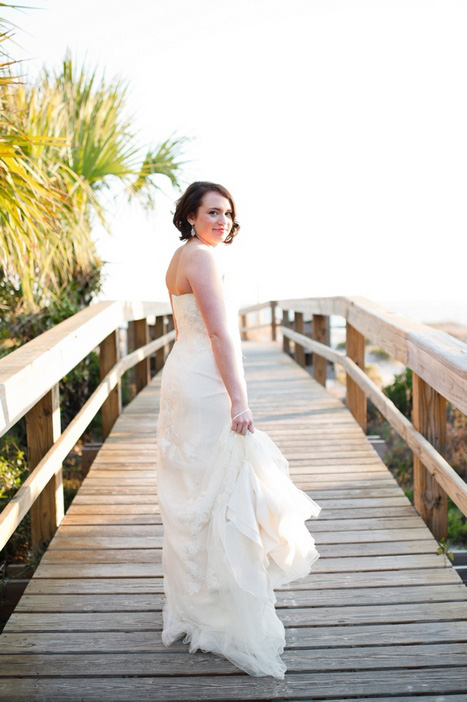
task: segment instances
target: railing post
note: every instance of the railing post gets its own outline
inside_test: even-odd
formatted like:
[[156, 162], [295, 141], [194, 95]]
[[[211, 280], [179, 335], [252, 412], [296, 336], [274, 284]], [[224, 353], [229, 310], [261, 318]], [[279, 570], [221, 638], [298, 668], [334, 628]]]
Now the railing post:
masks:
[[[329, 316], [314, 314], [312, 317], [312, 339], [324, 344], [329, 345]], [[313, 353], [312, 357], [313, 371], [313, 376], [321, 385], [326, 386], [327, 366], [327, 360], [323, 357]]]
[[[295, 342], [295, 360], [300, 366], [305, 367], [306, 365], [305, 348], [301, 345]], [[299, 312], [295, 312], [294, 321], [294, 329], [298, 334], [304, 334], [304, 326], [303, 313]]]
[[[445, 447], [446, 437], [446, 399], [435, 390], [414, 372], [412, 372], [413, 408], [412, 416], [413, 426], [425, 436], [434, 447], [442, 454]], [[414, 504], [416, 509], [438, 541], [447, 537], [447, 516], [448, 506], [447, 495], [443, 488], [437, 483], [436, 479], [421, 462], [419, 458], [414, 454], [414, 473], [413, 477], [414, 493]]]
[[[288, 310], [282, 309], [282, 326], [288, 328], [290, 327], [289, 314]], [[290, 339], [283, 334], [283, 352], [290, 355]]]
[[[121, 384], [119, 380], [103, 404], [101, 409], [102, 417], [102, 430], [104, 439], [108, 436], [115, 422], [121, 411]], [[118, 361], [119, 356], [118, 335], [118, 329], [116, 329], [100, 343], [100, 378], [102, 380]]]
[[[347, 406], [356, 420], [366, 433], [367, 419], [367, 400], [364, 392], [347, 374], [346, 379], [346, 400]], [[348, 357], [356, 363], [360, 369], [365, 370], [365, 337], [347, 322], [346, 325], [346, 353]]]
[[272, 341], [276, 341], [277, 335], [277, 328], [275, 316], [275, 312], [277, 304], [277, 301], [272, 301], [270, 302], [271, 310], [271, 337]]
[[[127, 333], [127, 345], [126, 352], [129, 353], [136, 349], [135, 332], [135, 323], [133, 320], [128, 322]], [[127, 378], [129, 385], [134, 387], [135, 394], [137, 393], [136, 386], [136, 375], [135, 366], [127, 371]]]
[[247, 317], [246, 313], [241, 315], [241, 320], [240, 324], [242, 329], [241, 334], [241, 340], [245, 341], [248, 340], [247, 332], [243, 330], [247, 325]]
[[[28, 457], [28, 465], [31, 472], [61, 435], [59, 396], [59, 387], [57, 383], [26, 414], [26, 422]], [[64, 515], [64, 501], [62, 468], [60, 468], [50, 480], [33, 504], [30, 511], [31, 517], [31, 537], [33, 550], [39, 549], [52, 538]]]
[[[147, 357], [138, 363], [135, 367], [135, 373], [136, 393], [138, 393], [147, 385], [150, 380], [150, 359]], [[134, 346], [135, 350], [149, 343], [149, 330], [147, 320], [148, 319], [145, 318], [134, 321]]]
[[[166, 348], [167, 347], [163, 346], [155, 352], [155, 368], [156, 374], [164, 366], [166, 354]], [[164, 335], [165, 331], [164, 315], [160, 315], [155, 317], [155, 338], [159, 338]]]

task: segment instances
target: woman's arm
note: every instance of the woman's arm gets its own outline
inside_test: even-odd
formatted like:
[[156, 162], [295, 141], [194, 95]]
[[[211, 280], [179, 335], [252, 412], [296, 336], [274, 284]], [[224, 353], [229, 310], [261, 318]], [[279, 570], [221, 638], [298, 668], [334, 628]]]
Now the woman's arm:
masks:
[[213, 252], [208, 249], [198, 248], [192, 254], [185, 270], [185, 274], [190, 284], [202, 315], [210, 338], [213, 352], [218, 369], [232, 403], [231, 418], [241, 412], [243, 413], [233, 422], [232, 428], [239, 433], [246, 434], [246, 430], [254, 431], [251, 411], [243, 412], [248, 407], [247, 386], [238, 361], [235, 344], [228, 327], [228, 319], [224, 299], [222, 280]]

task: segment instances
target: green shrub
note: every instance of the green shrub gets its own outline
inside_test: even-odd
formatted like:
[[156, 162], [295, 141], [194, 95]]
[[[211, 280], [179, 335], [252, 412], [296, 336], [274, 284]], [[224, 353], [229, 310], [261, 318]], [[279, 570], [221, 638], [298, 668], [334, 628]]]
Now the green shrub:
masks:
[[467, 544], [467, 519], [448, 496], [448, 538], [453, 542]]
[[402, 413], [411, 421], [413, 402], [412, 379], [412, 372], [410, 368], [406, 368], [405, 371], [400, 374], [395, 375], [394, 382], [384, 387], [383, 390], [388, 397]]
[[4, 436], [0, 450], [0, 507], [2, 508], [17, 491], [28, 474], [28, 470], [25, 461], [25, 452], [18, 444], [18, 439], [14, 436]]

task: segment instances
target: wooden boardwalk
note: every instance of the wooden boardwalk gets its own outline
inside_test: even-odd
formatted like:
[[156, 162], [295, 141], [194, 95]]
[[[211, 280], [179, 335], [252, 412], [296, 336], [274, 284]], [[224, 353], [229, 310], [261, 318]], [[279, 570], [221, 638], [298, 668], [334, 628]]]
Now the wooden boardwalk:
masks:
[[228, 662], [211, 654], [190, 654], [180, 641], [165, 649], [160, 637], [163, 596], [161, 558], [162, 532], [156, 494], [155, 428], [160, 380], [158, 375], [120, 415], [0, 638], [0, 699], [11, 701], [68, 701], [245, 700], [405, 700], [459, 702], [467, 700], [467, 589], [444, 555], [436, 555], [437, 543], [370, 444], [348, 410], [281, 351], [278, 344], [243, 343], [250, 402], [257, 427], [267, 431], [289, 459], [291, 478], [323, 507], [319, 517], [309, 523], [321, 556], [308, 577], [276, 592], [278, 613], [287, 628], [287, 647], [283, 658], [289, 668], [285, 681], [247, 676]]

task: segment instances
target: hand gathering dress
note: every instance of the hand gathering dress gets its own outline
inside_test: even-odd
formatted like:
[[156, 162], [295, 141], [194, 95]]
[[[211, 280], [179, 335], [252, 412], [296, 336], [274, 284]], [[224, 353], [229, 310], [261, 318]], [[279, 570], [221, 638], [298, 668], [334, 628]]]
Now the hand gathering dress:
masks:
[[[281, 657], [285, 644], [285, 629], [276, 612], [274, 589], [308, 574], [312, 565], [319, 557], [314, 540], [304, 522], [317, 516], [322, 508], [290, 480], [287, 460], [267, 433], [258, 429], [243, 436], [231, 430], [231, 402], [217, 367], [206, 327], [194, 293], [171, 296], [179, 333], [162, 371], [157, 436], [159, 459], [157, 478], [159, 501], [164, 533], [162, 557], [165, 595], [162, 640], [166, 647], [183, 635], [191, 653], [198, 649], [224, 657], [250, 675], [284, 678], [286, 667]], [[235, 344], [237, 362], [244, 378], [237, 304], [224, 284], [224, 294], [229, 320], [229, 329]]]

